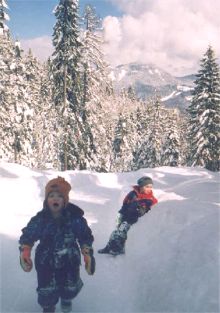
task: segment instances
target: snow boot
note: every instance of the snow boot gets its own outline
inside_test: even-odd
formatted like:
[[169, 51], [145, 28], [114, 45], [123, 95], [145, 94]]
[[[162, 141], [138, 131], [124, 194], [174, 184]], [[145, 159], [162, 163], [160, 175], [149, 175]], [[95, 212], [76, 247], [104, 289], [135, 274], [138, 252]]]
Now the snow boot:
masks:
[[124, 248], [119, 250], [109, 248], [109, 246], [106, 246], [105, 248], [98, 250], [98, 253], [101, 254], [109, 254], [115, 256], [125, 254], [125, 250]]
[[121, 249], [123, 250], [113, 251], [115, 250], [110, 250], [109, 253], [110, 254], [114, 256], [120, 255], [124, 255], [125, 253], [125, 249]]
[[98, 250], [98, 253], [101, 254], [109, 254], [110, 252], [110, 250], [108, 246], [105, 247], [105, 248]]
[[61, 299], [61, 309], [63, 313], [68, 313], [72, 311], [72, 301], [70, 300]]
[[43, 308], [43, 313], [54, 313], [55, 311], [55, 307], [54, 306], [52, 307], [47, 307]]

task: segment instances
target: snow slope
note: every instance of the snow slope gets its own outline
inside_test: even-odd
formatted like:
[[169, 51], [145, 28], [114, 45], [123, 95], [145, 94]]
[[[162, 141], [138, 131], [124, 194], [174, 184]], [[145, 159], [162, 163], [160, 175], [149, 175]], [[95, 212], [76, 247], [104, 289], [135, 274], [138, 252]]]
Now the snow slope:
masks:
[[[81, 172], [75, 171], [61, 173], [72, 185], [71, 200], [83, 208], [95, 235], [95, 249], [103, 247], [115, 225], [115, 217], [124, 197], [138, 177], [146, 174], [152, 176], [155, 182], [155, 194], [161, 202], [144, 217], [130, 230], [126, 255], [117, 257], [97, 255], [97, 271], [95, 277], [89, 277], [82, 268], [82, 275], [85, 285], [83, 290], [74, 302], [74, 312], [182, 312], [219, 312], [219, 200], [218, 187], [219, 175], [202, 169], [180, 168], [162, 168], [141, 170], [137, 172], [122, 174], [98, 174], [85, 171]], [[23, 272], [19, 266], [17, 241], [20, 235], [20, 230], [36, 212], [40, 210], [44, 195], [43, 188], [48, 179], [55, 177], [58, 173], [51, 170], [41, 172], [32, 170], [15, 164], [8, 164], [0, 163], [1, 219], [0, 218], [1, 247], [1, 312], [41, 312], [36, 300], [36, 275], [35, 270], [28, 274]]]

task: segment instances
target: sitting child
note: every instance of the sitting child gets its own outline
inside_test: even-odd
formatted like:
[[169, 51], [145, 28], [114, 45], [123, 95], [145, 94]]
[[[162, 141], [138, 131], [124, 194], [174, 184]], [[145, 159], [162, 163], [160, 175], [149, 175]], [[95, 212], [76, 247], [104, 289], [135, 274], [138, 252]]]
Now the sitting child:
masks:
[[30, 221], [26, 227], [22, 230], [23, 234], [20, 238], [20, 262], [24, 271], [28, 272], [32, 270], [31, 250], [35, 242], [39, 240], [39, 244], [37, 247], [35, 257], [35, 267], [37, 272], [38, 284], [37, 293], [38, 291], [38, 302], [42, 307], [44, 312], [55, 312], [55, 306], [61, 298], [61, 306], [62, 312], [66, 313], [72, 311], [72, 304], [71, 300], [79, 293], [83, 285], [80, 275], [80, 266], [81, 262], [80, 249], [84, 257], [85, 267], [89, 275], [93, 275], [95, 271], [95, 260], [93, 256], [92, 244], [94, 239], [85, 219], [83, 216], [84, 212], [77, 206], [69, 202], [69, 194], [71, 187], [69, 183], [62, 178], [59, 177], [48, 182], [45, 189], [45, 198], [43, 210], [37, 213]]
[[123, 206], [119, 212], [119, 215], [117, 229], [112, 233], [108, 242], [105, 248], [98, 251], [98, 253], [103, 254], [108, 254], [117, 255], [125, 253], [125, 243], [127, 239], [127, 234], [131, 226], [132, 225], [137, 222], [139, 218], [146, 214], [151, 208], [154, 205], [159, 201], [154, 197], [152, 189], [153, 185], [153, 180], [149, 177], [143, 177], [138, 180], [138, 185], [134, 186], [133, 190], [127, 195], [123, 202]]

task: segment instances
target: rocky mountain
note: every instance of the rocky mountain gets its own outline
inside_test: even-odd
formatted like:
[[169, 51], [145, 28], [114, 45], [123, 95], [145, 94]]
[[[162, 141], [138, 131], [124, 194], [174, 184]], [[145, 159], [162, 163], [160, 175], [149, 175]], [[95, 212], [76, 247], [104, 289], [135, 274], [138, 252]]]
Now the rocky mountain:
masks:
[[134, 89], [138, 97], [144, 100], [150, 98], [156, 94], [160, 95], [162, 100], [166, 106], [173, 107], [177, 107], [184, 111], [188, 105], [191, 98], [191, 93], [194, 85], [195, 75], [191, 75], [183, 77], [175, 77], [163, 70], [151, 64], [145, 64], [131, 63], [124, 65], [120, 65], [113, 69], [112, 70], [110, 75], [113, 82], [116, 90], [119, 91], [124, 88], [127, 89], [131, 87]]

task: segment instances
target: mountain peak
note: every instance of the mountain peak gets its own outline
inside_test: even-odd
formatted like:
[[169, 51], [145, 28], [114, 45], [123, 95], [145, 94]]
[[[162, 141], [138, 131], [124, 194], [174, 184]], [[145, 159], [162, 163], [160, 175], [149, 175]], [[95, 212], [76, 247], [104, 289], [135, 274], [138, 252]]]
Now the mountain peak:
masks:
[[116, 68], [112, 69], [110, 76], [115, 86], [115, 90], [118, 91], [122, 89], [128, 89], [129, 87], [133, 87], [138, 97], [142, 99], [146, 99], [152, 97], [156, 93], [161, 96], [165, 104], [172, 107], [177, 107], [184, 108], [188, 106], [190, 100], [191, 92], [193, 87], [194, 75], [190, 75], [183, 77], [175, 77], [170, 74], [162, 69], [151, 63], [147, 64], [134, 62], [133, 63], [123, 64], [117, 66]]

